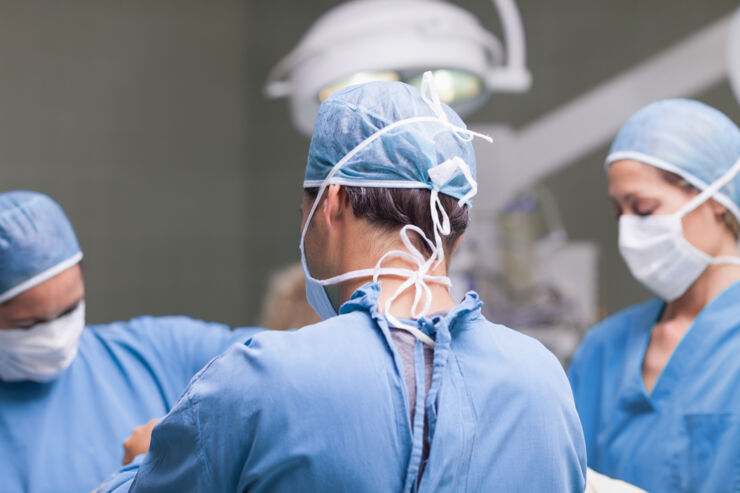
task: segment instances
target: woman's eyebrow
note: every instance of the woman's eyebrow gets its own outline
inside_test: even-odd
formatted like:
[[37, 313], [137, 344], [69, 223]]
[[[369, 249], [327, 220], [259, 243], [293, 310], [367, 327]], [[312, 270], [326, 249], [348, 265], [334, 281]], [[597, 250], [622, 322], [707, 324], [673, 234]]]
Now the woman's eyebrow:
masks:
[[630, 202], [636, 200], [637, 196], [633, 193], [628, 193], [624, 195], [614, 194], [609, 193], [609, 197], [614, 201], [617, 202], [621, 200], [622, 201]]

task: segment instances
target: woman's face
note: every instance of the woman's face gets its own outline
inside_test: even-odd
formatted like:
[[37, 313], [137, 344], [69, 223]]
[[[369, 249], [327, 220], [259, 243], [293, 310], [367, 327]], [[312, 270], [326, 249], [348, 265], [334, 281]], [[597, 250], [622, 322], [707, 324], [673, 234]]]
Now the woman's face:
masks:
[[[657, 168], [632, 160], [621, 160], [613, 163], [608, 170], [609, 193], [618, 218], [621, 214], [643, 216], [672, 214], [676, 212], [698, 193], [694, 191], [688, 191], [668, 182]], [[713, 200], [708, 200], [683, 218], [683, 232], [686, 239], [697, 248], [712, 256], [721, 256], [729, 243], [736, 245], [731, 233], [724, 223], [722, 215], [726, 209]]]

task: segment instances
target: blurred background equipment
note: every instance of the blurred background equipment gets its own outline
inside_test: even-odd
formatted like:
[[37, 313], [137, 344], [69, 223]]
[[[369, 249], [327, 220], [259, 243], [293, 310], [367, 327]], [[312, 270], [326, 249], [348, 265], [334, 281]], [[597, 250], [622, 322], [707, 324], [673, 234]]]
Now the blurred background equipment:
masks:
[[294, 263], [289, 266], [279, 270], [270, 277], [263, 300], [261, 316], [259, 326], [275, 330], [282, 330], [298, 328], [319, 322], [321, 320], [307, 301], [304, 275], [300, 263]]
[[453, 288], [459, 298], [467, 290], [472, 289], [478, 292], [484, 303], [483, 312], [489, 319], [516, 329], [538, 339], [554, 353], [564, 364], [568, 362], [584, 333], [598, 318], [598, 246], [592, 241], [569, 241], [561, 219], [558, 206], [550, 191], [542, 184], [522, 192], [497, 213], [482, 217], [478, 210], [473, 226], [467, 234], [452, 265]]
[[482, 27], [477, 18], [459, 6], [441, 0], [353, 0], [339, 5], [326, 12], [313, 24], [297, 46], [276, 65], [269, 74], [265, 92], [268, 97], [289, 97], [293, 122], [302, 133], [310, 136], [319, 104], [337, 90], [349, 85], [376, 80], [402, 81], [420, 87], [422, 72], [433, 70], [440, 98], [463, 116], [482, 106], [493, 92], [511, 91], [522, 92], [530, 87], [530, 75], [526, 67], [526, 47], [522, 22], [514, 0], [492, 0], [501, 20], [505, 41], [505, 48], [498, 38]]

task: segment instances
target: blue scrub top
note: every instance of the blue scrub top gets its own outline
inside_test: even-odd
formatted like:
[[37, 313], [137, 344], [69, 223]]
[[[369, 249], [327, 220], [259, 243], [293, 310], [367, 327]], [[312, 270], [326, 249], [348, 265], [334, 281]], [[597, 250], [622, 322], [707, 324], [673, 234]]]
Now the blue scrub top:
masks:
[[210, 360], [236, 341], [243, 342], [260, 329], [239, 329], [232, 331], [225, 325], [203, 322], [184, 317], [140, 317], [127, 322], [88, 326], [82, 333], [78, 354], [70, 367], [55, 380], [48, 383], [22, 382], [0, 382], [0, 490], [4, 493], [64, 492], [77, 493], [93, 490], [113, 470], [120, 466], [123, 455], [122, 444], [135, 427], [167, 414], [194, 374]]
[[[198, 374], [171, 413], [154, 428], [150, 451], [109, 479], [100, 491], [162, 492], [167, 491], [231, 492], [405, 492], [422, 491], [583, 492], [585, 485], [585, 444], [567, 380], [557, 360], [537, 341], [484, 319], [474, 292], [445, 316], [422, 320], [422, 329], [436, 339], [431, 386], [427, 400], [417, 391], [416, 418], [426, 408], [431, 449], [418, 490], [417, 481], [422, 451], [423, 420], [416, 419], [412, 428], [400, 354], [395, 351], [386, 318], [375, 310], [379, 292], [378, 284], [368, 284], [356, 292], [335, 317], [290, 333], [260, 333], [243, 345], [234, 345]], [[416, 358], [417, 388], [423, 388], [424, 365]], [[417, 357], [422, 353], [421, 343], [416, 344]]]
[[589, 466], [606, 475], [627, 481], [653, 493], [670, 492], [740, 492], [740, 282], [727, 289], [704, 308], [677, 347], [657, 380], [651, 393], [647, 394], [642, 377], [642, 365], [653, 327], [664, 309], [664, 302], [655, 299], [629, 308], [603, 321], [591, 330], [576, 353], [568, 372], [586, 438]]

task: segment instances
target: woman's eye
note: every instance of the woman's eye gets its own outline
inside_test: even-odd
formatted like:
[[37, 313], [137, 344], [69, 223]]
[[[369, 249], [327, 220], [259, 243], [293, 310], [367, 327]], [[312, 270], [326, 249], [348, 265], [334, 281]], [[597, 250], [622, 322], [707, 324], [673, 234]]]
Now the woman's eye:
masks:
[[634, 214], [643, 217], [652, 215], [657, 208], [659, 204], [655, 200], [649, 199], [637, 199], [632, 205], [632, 207]]

